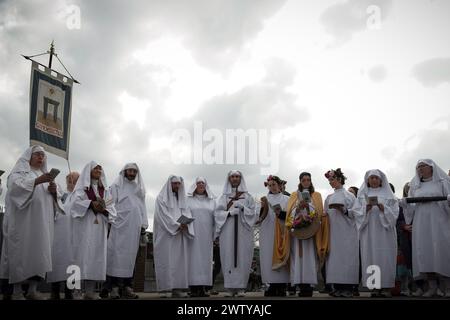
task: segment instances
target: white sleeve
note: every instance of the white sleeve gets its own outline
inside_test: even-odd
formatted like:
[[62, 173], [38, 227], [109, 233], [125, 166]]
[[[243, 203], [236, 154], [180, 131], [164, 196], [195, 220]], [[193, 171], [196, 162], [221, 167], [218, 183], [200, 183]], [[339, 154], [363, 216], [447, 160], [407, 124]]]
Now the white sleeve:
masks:
[[90, 209], [89, 208], [91, 201], [84, 192], [78, 191], [78, 192], [73, 194], [70, 202], [71, 203], [66, 206], [70, 215], [74, 218], [83, 218]]
[[384, 212], [380, 212], [379, 217], [380, 215], [380, 221], [384, 228], [388, 229], [393, 228], [395, 228], [399, 213], [399, 208], [398, 201], [395, 199], [389, 199], [383, 204], [384, 206]]
[[169, 214], [168, 209], [162, 202], [157, 199], [155, 205], [155, 211], [154, 218], [161, 227], [167, 232], [172, 235], [174, 235], [178, 234], [180, 225], [177, 221], [173, 219], [171, 215]]
[[8, 185], [10, 201], [16, 205], [19, 209], [23, 209], [27, 207], [31, 202], [33, 195], [35, 187], [35, 178], [31, 177], [29, 173], [12, 173], [9, 179], [9, 185]]
[[243, 209], [243, 214], [241, 214], [241, 219], [244, 225], [248, 230], [252, 230], [252, 229], [256, 222], [258, 217], [257, 216], [256, 211], [255, 202], [253, 198], [250, 194], [246, 194], [246, 197]]
[[225, 223], [228, 216], [228, 212], [226, 209], [227, 204], [226, 199], [226, 195], [222, 195], [216, 202], [215, 210], [214, 212], [215, 232], [214, 238], [216, 238], [220, 233], [222, 228]]

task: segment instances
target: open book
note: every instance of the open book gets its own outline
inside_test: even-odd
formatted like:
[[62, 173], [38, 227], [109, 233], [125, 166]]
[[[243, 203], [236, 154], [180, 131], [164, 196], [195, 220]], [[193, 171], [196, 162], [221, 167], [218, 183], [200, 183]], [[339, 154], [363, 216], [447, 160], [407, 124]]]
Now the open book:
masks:
[[181, 224], [187, 224], [185, 225], [189, 224], [195, 220], [195, 218], [190, 218], [186, 216], [182, 215], [178, 218], [177, 222]]
[[366, 200], [367, 204], [374, 206], [378, 205], [378, 197], [376, 196], [368, 196]]

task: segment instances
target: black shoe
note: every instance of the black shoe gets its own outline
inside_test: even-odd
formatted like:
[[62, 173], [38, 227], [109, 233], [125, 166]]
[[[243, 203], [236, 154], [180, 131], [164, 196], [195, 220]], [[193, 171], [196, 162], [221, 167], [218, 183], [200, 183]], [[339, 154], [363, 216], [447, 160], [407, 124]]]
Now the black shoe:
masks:
[[203, 296], [206, 297], [210, 297], [210, 295], [209, 290], [208, 290], [205, 288], [204, 287], [202, 293], [203, 291]]
[[56, 283], [52, 283], [51, 286], [51, 292], [50, 299], [53, 300], [59, 300], [61, 299], [60, 294], [60, 283], [58, 282]]
[[69, 293], [65, 293], [64, 298], [66, 300], [74, 300], [74, 297], [72, 292], [67, 292]]
[[125, 299], [139, 299], [139, 296], [133, 291], [131, 287], [125, 287], [122, 291], [122, 293], [121, 297]]
[[281, 287], [277, 288], [277, 296], [280, 297], [286, 297], [286, 287], [284, 286], [279, 286]]
[[69, 289], [66, 287], [65, 286], [64, 295], [64, 299], [67, 300], [74, 300], [73, 291]]
[[300, 291], [298, 294], [299, 297], [311, 297], [313, 296], [313, 292], [312, 290], [310, 291]]
[[322, 291], [319, 292], [321, 293], [325, 293], [329, 294], [334, 291], [331, 285], [327, 284], [326, 283]]
[[269, 297], [273, 297], [277, 296], [277, 288], [273, 285], [269, 285], [268, 289], [264, 292], [264, 296]]
[[3, 300], [6, 301], [11, 301], [12, 299], [11, 294], [4, 294], [3, 296]]
[[200, 296], [203, 297], [209, 297], [209, 295], [205, 287], [202, 287], [200, 290]]
[[298, 296], [301, 297], [312, 297], [313, 295], [313, 288], [308, 284], [300, 284], [299, 287], [299, 291]]
[[202, 297], [201, 293], [201, 289], [199, 287], [195, 286], [196, 287], [191, 287], [190, 293], [190, 297], [192, 298], [195, 298]]
[[109, 292], [108, 290], [104, 288], [104, 289], [101, 290], [100, 295], [99, 293], [100, 298], [104, 299], [108, 299], [109, 297]]
[[52, 292], [50, 298], [52, 300], [61, 300], [60, 293]]

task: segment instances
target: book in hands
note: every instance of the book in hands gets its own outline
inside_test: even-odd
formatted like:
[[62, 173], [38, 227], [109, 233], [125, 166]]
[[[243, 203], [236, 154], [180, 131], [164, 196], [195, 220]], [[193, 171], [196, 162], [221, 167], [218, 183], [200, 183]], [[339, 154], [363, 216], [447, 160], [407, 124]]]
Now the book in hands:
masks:
[[280, 204], [276, 204], [272, 206], [272, 209], [275, 211], [279, 209], [281, 212], [282, 209]]
[[181, 224], [185, 224], [186, 225], [191, 223], [196, 219], [194, 218], [190, 218], [186, 216], [182, 215], [178, 218], [177, 222]]
[[303, 201], [308, 202], [306, 203], [310, 203], [311, 201], [311, 196], [309, 192], [310, 191], [302, 191], [301, 194]]
[[54, 178], [55, 180], [56, 176], [60, 173], [60, 170], [55, 168], [52, 168], [50, 172], [49, 173], [53, 180]]
[[97, 197], [97, 201], [98, 201], [103, 210], [106, 210], [107, 206], [111, 205], [113, 201], [112, 197], [111, 199], [107, 199], [106, 201], [103, 199], [99, 197]]
[[370, 196], [368, 197], [367, 198], [367, 204], [374, 206], [378, 205], [378, 197], [376, 196]]

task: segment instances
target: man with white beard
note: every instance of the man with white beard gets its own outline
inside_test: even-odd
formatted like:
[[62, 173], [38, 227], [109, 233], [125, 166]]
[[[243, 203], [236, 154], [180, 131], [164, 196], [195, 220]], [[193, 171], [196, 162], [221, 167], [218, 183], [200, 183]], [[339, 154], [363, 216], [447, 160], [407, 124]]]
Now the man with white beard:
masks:
[[222, 270], [224, 277], [224, 286], [227, 290], [226, 297], [236, 296], [241, 297], [245, 296], [245, 289], [247, 286], [253, 258], [254, 242], [253, 226], [256, 224], [257, 218], [254, 199], [248, 192], [244, 177], [240, 171], [230, 171], [227, 176], [222, 196], [218, 199], [215, 215], [216, 232], [219, 236], [220, 244], [220, 251], [222, 266]]
[[132, 281], [137, 253], [138, 251], [141, 233], [144, 233], [148, 226], [148, 221], [145, 200], [145, 188], [141, 173], [136, 163], [127, 163], [120, 172], [119, 176], [110, 188], [117, 214], [116, 220], [112, 223], [108, 240], [107, 259], [107, 276], [110, 278], [112, 289], [110, 297], [114, 300], [120, 298], [119, 291], [119, 285], [122, 284], [122, 297], [128, 299], [135, 299], [139, 297], [133, 292], [132, 285]]
[[9, 278], [9, 283], [14, 284], [13, 300], [24, 300], [21, 284], [28, 282], [29, 287], [26, 299], [37, 300], [44, 299], [37, 291], [38, 282], [44, 278], [47, 272], [52, 271], [52, 252], [54, 217], [57, 211], [62, 212], [61, 193], [54, 182], [54, 177], [47, 172], [47, 157], [43, 148], [39, 146], [32, 146], [25, 151], [16, 163], [8, 178], [6, 200], [6, 210], [4, 225], [5, 236], [0, 267], [0, 278]]

